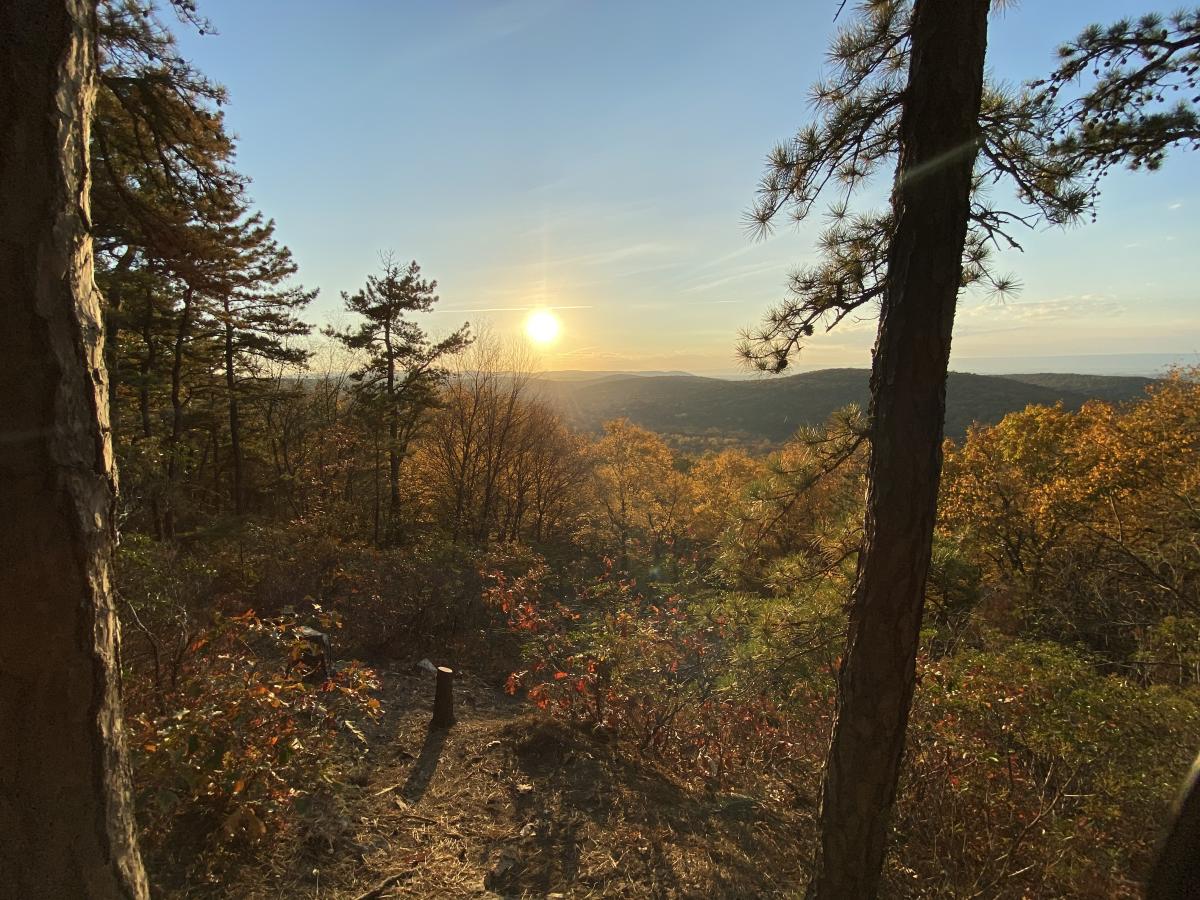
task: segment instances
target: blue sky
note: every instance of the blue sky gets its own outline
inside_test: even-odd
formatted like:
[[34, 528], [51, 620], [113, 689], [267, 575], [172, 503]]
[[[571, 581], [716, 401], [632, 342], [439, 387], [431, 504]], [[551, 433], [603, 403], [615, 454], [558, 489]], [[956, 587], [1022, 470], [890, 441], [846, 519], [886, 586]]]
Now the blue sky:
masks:
[[[310, 320], [341, 321], [339, 291], [357, 289], [385, 249], [416, 260], [440, 283], [441, 309], [424, 323], [436, 334], [469, 320], [517, 336], [528, 308], [553, 306], [565, 326], [560, 341], [541, 354], [545, 368], [672, 370], [734, 375], [736, 334], [783, 294], [787, 271], [811, 258], [816, 225], [782, 229], [770, 241], [752, 242], [741, 225], [767, 151], [807, 119], [806, 89], [819, 73], [832, 30], [835, 1], [509, 0], [458, 2], [203, 0], [201, 7], [220, 33], [202, 37], [179, 29], [184, 54], [230, 90], [229, 123], [239, 139], [239, 167], [253, 179], [252, 196], [296, 254], [304, 284], [322, 289]], [[1158, 173], [1110, 176], [1096, 225], [1027, 235], [1025, 254], [1007, 253], [1001, 267], [1017, 275], [1024, 289], [1007, 303], [965, 297], [956, 327], [954, 368], [997, 370], [1006, 358], [1165, 353], [1193, 363], [1199, 359], [1200, 154], [1178, 153]], [[1025, 2], [993, 15], [988, 64], [994, 76], [1015, 82], [1047, 73], [1055, 45], [1089, 23], [1147, 11], [1144, 1]], [[797, 367], [868, 366], [874, 323], [860, 322], [816, 339]]]

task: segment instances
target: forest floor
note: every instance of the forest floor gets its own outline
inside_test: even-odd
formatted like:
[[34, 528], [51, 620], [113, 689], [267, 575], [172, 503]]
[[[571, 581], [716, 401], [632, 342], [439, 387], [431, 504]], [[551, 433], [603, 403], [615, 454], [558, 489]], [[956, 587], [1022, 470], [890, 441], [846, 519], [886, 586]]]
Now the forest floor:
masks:
[[807, 878], [797, 848], [812, 831], [812, 810], [739, 795], [690, 790], [666, 773], [623, 756], [586, 735], [553, 722], [479, 679], [461, 675], [455, 685], [457, 725], [447, 731], [429, 731], [433, 676], [420, 670], [401, 672], [381, 670], [386, 716], [364, 736], [370, 747], [367, 761], [315, 796], [313, 805], [265, 859], [228, 869], [225, 885], [214, 885], [222, 896], [253, 898], [517, 897], [582, 898], [635, 897], [689, 898], [793, 896]]

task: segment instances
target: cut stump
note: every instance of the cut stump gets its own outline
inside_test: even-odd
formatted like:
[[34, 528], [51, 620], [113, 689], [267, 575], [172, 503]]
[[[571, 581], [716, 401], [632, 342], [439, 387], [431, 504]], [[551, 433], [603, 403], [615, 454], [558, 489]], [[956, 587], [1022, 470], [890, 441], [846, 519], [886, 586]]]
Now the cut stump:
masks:
[[455, 725], [455, 719], [453, 707], [453, 670], [440, 665], [437, 669], [433, 716], [430, 727], [434, 729], [444, 729]]

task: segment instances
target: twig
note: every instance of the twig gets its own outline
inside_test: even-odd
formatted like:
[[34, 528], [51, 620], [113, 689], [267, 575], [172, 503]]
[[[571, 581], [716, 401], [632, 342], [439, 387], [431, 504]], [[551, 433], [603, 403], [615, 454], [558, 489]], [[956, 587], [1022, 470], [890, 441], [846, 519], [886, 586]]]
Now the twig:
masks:
[[386, 890], [404, 879], [412, 876], [413, 872], [411, 870], [394, 874], [384, 879], [377, 885], [364, 893], [359, 895], [355, 900], [376, 900], [381, 897]]

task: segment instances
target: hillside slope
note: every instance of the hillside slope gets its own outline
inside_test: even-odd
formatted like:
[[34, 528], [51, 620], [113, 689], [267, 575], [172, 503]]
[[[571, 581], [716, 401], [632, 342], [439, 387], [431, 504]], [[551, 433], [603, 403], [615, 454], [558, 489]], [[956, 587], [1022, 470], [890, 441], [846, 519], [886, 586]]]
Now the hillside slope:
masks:
[[[534, 379], [533, 390], [563, 412], [575, 426], [597, 431], [605, 420], [621, 417], [658, 432], [672, 434], [735, 433], [776, 442], [786, 440], [801, 426], [819, 424], [836, 410], [852, 403], [865, 407], [869, 398], [869, 370], [848, 368], [815, 371], [782, 378], [737, 381], [686, 375], [606, 375], [593, 380]], [[995, 423], [1008, 413], [1033, 404], [1061, 404], [1075, 410], [1090, 398], [1119, 402], [1139, 397], [1151, 379], [1123, 377], [1064, 375], [991, 376], [952, 372], [948, 383], [946, 428], [948, 436], [961, 438], [972, 422]]]
[[1148, 386], [1154, 383], [1154, 379], [1134, 376], [1104, 376], [1080, 374], [1050, 373], [1004, 375], [1005, 378], [1058, 391], [1063, 391], [1080, 395], [1088, 399], [1095, 399], [1113, 403], [1119, 403], [1142, 396]]

